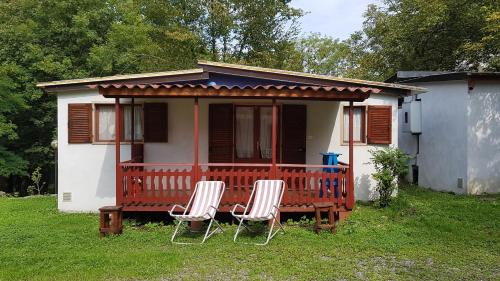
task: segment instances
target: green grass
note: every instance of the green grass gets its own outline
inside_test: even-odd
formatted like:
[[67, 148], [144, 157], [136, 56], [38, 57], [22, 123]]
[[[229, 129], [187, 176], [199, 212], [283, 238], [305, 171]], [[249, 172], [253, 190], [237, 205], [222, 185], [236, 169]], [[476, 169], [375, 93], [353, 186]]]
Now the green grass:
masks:
[[212, 237], [206, 244], [199, 246], [171, 245], [169, 239], [173, 230], [173, 225], [148, 224], [139, 228], [128, 222], [123, 235], [98, 239], [98, 216], [94, 214], [65, 214], [57, 212], [55, 198], [51, 197], [15, 198], [0, 198], [0, 280], [197, 280], [201, 279], [222, 280], [232, 279], [303, 280], [408, 280], [500, 280], [500, 207], [498, 203], [499, 196], [472, 197], [433, 192], [417, 188], [408, 188], [401, 191], [398, 199], [388, 208], [383, 210], [373, 206], [358, 204], [352, 216], [338, 228], [336, 236], [325, 232], [315, 235], [310, 228], [295, 224], [286, 226], [286, 234], [276, 236], [267, 247], [237, 244], [231, 241], [236, 227], [226, 225], [226, 232]]

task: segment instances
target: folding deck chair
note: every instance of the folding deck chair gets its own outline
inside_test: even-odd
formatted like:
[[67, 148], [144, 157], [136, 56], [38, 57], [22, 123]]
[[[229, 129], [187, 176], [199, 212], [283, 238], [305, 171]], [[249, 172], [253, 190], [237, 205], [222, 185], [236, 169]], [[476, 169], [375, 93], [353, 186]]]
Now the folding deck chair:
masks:
[[[244, 223], [245, 220], [250, 221], [262, 221], [273, 220], [265, 243], [258, 243], [255, 245], [265, 245], [277, 234], [280, 229], [285, 232], [280, 222], [277, 218], [279, 212], [279, 208], [285, 187], [285, 182], [281, 180], [259, 180], [254, 183], [254, 187], [246, 207], [236, 203], [231, 213], [239, 222], [237, 230], [234, 237], [234, 241], [235, 243], [242, 226], [252, 233], [249, 226]], [[235, 212], [238, 207], [244, 209], [243, 214], [236, 214]], [[273, 233], [275, 222], [278, 222], [279, 228]], [[252, 202], [251, 210], [249, 210], [250, 206]]]
[[[177, 234], [180, 227], [184, 222], [201, 221], [210, 220], [209, 224], [203, 239], [200, 244], [204, 243], [206, 239], [213, 235], [218, 230], [224, 231], [223, 230], [219, 223], [214, 218], [225, 188], [225, 183], [221, 181], [199, 181], [196, 185], [193, 193], [186, 207], [183, 207], [179, 205], [174, 205], [169, 214], [178, 221], [177, 225], [171, 240], [172, 243], [181, 244], [194, 244], [196, 243], [178, 242], [174, 242], [175, 237]], [[180, 208], [184, 210], [182, 214], [174, 214], [176, 208]], [[216, 229], [211, 232], [210, 231], [213, 221], [216, 225]]]

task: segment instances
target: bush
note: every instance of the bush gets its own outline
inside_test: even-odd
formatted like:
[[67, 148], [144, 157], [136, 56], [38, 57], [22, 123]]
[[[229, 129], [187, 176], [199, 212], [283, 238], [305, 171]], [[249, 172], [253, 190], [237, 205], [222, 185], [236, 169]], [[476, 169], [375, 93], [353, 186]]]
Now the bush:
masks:
[[42, 167], [37, 167], [33, 172], [30, 177], [33, 183], [32, 185], [28, 186], [28, 192], [30, 195], [34, 195], [35, 191], [36, 191], [39, 196], [42, 192], [43, 187], [46, 185], [46, 182], [41, 182], [42, 177], [41, 168]]
[[382, 208], [388, 206], [392, 198], [391, 195], [398, 185], [401, 178], [405, 176], [408, 172], [408, 161], [412, 158], [399, 149], [397, 148], [387, 147], [389, 148], [374, 150], [369, 150], [372, 156], [370, 159], [375, 168], [376, 172], [371, 176], [377, 181], [377, 185], [376, 189], [379, 193], [379, 203]]

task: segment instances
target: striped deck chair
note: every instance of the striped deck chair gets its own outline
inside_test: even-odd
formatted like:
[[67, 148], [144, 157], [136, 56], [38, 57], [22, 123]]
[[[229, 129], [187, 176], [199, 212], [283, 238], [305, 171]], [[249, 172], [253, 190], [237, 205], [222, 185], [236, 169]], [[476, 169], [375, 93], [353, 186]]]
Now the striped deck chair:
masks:
[[[277, 217], [279, 212], [279, 208], [285, 187], [285, 182], [281, 180], [259, 180], [254, 183], [254, 187], [249, 199], [247, 206], [243, 206], [239, 204], [235, 205], [231, 213], [239, 222], [237, 230], [234, 237], [234, 241], [235, 243], [242, 226], [246, 228], [248, 231], [252, 232], [248, 226], [244, 222], [245, 220], [250, 221], [263, 221], [272, 220], [272, 223], [268, 233], [266, 242], [262, 243], [258, 243], [255, 245], [265, 245], [277, 234], [280, 229], [284, 232], [283, 227]], [[236, 214], [235, 212], [237, 208], [245, 209], [242, 214]], [[278, 222], [279, 228], [273, 233], [275, 222]], [[251, 204], [251, 211], [249, 208]]]
[[[196, 185], [193, 193], [186, 207], [183, 207], [179, 205], [174, 205], [169, 214], [178, 221], [177, 225], [171, 240], [172, 243], [181, 244], [194, 244], [192, 243], [188, 243], [174, 242], [175, 237], [177, 234], [180, 227], [184, 222], [201, 221], [210, 220], [209, 224], [203, 239], [200, 244], [204, 243], [206, 239], [213, 235], [218, 230], [224, 231], [223, 230], [219, 223], [214, 218], [225, 188], [225, 183], [221, 181], [199, 181]], [[182, 214], [174, 214], [176, 208], [184, 209]], [[211, 232], [210, 231], [213, 221], [216, 225], [216, 229]]]

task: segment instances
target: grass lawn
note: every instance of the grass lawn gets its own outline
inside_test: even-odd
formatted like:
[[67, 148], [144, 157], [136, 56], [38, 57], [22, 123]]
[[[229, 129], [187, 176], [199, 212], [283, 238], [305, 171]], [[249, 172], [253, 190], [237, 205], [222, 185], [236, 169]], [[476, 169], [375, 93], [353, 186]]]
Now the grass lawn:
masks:
[[276, 236], [267, 247], [238, 244], [231, 242], [236, 227], [227, 225], [225, 233], [215, 235], [202, 246], [171, 245], [169, 239], [173, 230], [173, 225], [148, 224], [137, 228], [128, 222], [123, 235], [98, 239], [98, 216], [94, 214], [65, 214], [57, 212], [55, 197], [11, 198], [0, 198], [0, 280], [193, 280], [197, 279], [226, 280], [230, 279], [245, 280], [265, 279], [270, 280], [408, 280], [500, 280], [500, 215], [499, 196], [477, 197], [458, 196], [415, 188], [406, 188], [400, 192], [400, 196], [391, 207], [382, 210], [373, 206], [358, 204], [352, 216], [338, 228], [338, 233], [334, 235], [324, 232], [318, 236], [312, 232], [310, 227], [294, 223], [286, 226], [286, 234]]

